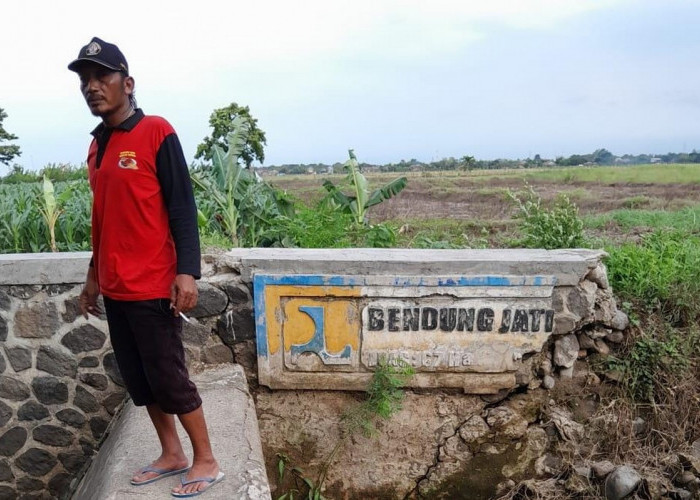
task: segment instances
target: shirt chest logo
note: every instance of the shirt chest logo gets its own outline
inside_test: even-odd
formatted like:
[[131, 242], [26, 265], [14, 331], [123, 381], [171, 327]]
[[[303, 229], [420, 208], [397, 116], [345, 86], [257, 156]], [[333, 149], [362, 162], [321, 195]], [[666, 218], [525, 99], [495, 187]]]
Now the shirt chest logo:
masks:
[[133, 170], [138, 170], [137, 162], [136, 157], [136, 153], [133, 151], [123, 151], [119, 153], [119, 159], [118, 164], [119, 168]]

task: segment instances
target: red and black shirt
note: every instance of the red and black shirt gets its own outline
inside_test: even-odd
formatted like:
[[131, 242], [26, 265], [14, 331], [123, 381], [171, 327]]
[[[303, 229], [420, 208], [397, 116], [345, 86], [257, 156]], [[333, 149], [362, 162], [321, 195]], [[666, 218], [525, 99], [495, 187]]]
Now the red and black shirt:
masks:
[[190, 177], [179, 140], [172, 126], [162, 117], [145, 115], [139, 108], [133, 115], [116, 127], [110, 128], [101, 123], [92, 133], [94, 137], [88, 152], [88, 173], [93, 196], [92, 225], [93, 260], [101, 294], [116, 300], [142, 300], [170, 297], [170, 287], [177, 274], [190, 274], [196, 278], [200, 278], [200, 251], [195, 202]]

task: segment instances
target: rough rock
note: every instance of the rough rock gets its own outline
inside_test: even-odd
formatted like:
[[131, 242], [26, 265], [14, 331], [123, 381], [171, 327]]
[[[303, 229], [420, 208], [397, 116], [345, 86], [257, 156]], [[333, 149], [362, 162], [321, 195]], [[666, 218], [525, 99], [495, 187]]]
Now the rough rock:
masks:
[[0, 398], [16, 401], [21, 401], [28, 398], [30, 395], [30, 390], [26, 383], [9, 376], [0, 375]]
[[17, 309], [14, 318], [14, 333], [16, 337], [23, 338], [51, 338], [60, 326], [60, 319], [54, 303], [50, 302], [38, 302], [40, 303], [26, 304]]
[[545, 375], [542, 386], [547, 390], [551, 390], [555, 385], [555, 379], [550, 375]]
[[490, 432], [490, 428], [484, 419], [478, 415], [474, 415], [467, 420], [459, 429], [459, 436], [466, 442], [476, 441], [488, 434]]
[[623, 342], [625, 337], [623, 332], [621, 331], [610, 331], [612, 332], [606, 334], [605, 337], [606, 340], [613, 343], [621, 343]]
[[560, 379], [572, 379], [574, 374], [574, 366], [566, 368], [561, 368], [559, 371], [559, 375]]
[[104, 345], [107, 337], [105, 333], [90, 324], [86, 324], [74, 329], [69, 332], [61, 339], [61, 343], [70, 350], [74, 355], [82, 352], [87, 352], [101, 349]]
[[19, 479], [16, 484], [19, 491], [38, 491], [42, 490], [46, 487], [43, 482], [37, 479], [26, 476]]
[[224, 290], [229, 298], [231, 303], [234, 307], [238, 305], [243, 305], [252, 302], [252, 297], [250, 292], [247, 286], [243, 284], [239, 283], [233, 283], [229, 281], [224, 284]]
[[99, 417], [91, 418], [89, 423], [92, 434], [95, 439], [99, 439], [103, 435], [109, 424], [107, 420]]
[[25, 403], [19, 408], [18, 413], [18, 417], [20, 421], [32, 421], [41, 420], [49, 416], [49, 412], [47, 408], [41, 404], [37, 402], [32, 400]]
[[601, 479], [605, 477], [609, 474], [615, 469], [615, 465], [611, 462], [606, 460], [606, 461], [595, 462], [591, 464], [591, 469], [593, 473], [596, 478]]
[[79, 296], [76, 296], [64, 301], [64, 306], [65, 312], [61, 314], [63, 322], [67, 323], [71, 323], [75, 321], [81, 314], [79, 302]]
[[700, 439], [699, 439], [695, 441], [694, 441], [691, 446], [691, 454], [696, 458], [700, 459]]
[[118, 385], [124, 387], [125, 385], [120, 373], [119, 370], [114, 353], [109, 351], [104, 357], [103, 362], [103, 366], [106, 373], [113, 382]]
[[52, 425], [43, 425], [34, 429], [32, 436], [34, 440], [43, 444], [60, 447], [68, 446], [73, 442], [74, 436], [72, 433], [60, 427]]
[[590, 466], [582, 465], [577, 465], [573, 467], [573, 472], [577, 475], [587, 479], [591, 477], [591, 475], [592, 471]]
[[95, 396], [87, 390], [81, 386], [77, 386], [76, 389], [75, 397], [73, 402], [75, 406], [87, 413], [93, 413], [98, 411], [100, 407], [99, 403]]
[[555, 343], [553, 359], [553, 364], [556, 366], [568, 368], [573, 366], [578, 356], [579, 344], [576, 335], [570, 334], [571, 335], [566, 335], [558, 339]]
[[622, 331], [626, 329], [629, 325], [629, 319], [626, 313], [622, 312], [624, 311], [617, 310], [609, 325], [613, 329]]
[[611, 334], [612, 330], [607, 328], [599, 327], [601, 326], [597, 326], [591, 330], [587, 333], [591, 338], [595, 340], [600, 338], [604, 338]]
[[42, 285], [28, 285], [24, 286], [20, 285], [13, 285], [6, 289], [11, 296], [15, 298], [24, 299], [28, 299], [32, 297], [42, 290]]
[[679, 488], [674, 491], [675, 495], [675, 497], [679, 500], [691, 500], [694, 498], [692, 492], [681, 488]]
[[108, 388], [108, 378], [104, 375], [97, 373], [84, 373], [79, 376], [80, 381], [98, 390], [103, 391]]
[[576, 287], [574, 287], [568, 295], [566, 303], [568, 310], [579, 318], [587, 322], [591, 319], [593, 315], [596, 297], [596, 292], [598, 288], [596, 284], [589, 281], [583, 281]]
[[605, 289], [609, 289], [609, 281], [607, 276], [607, 272], [606, 268], [604, 264], [601, 263], [593, 269], [586, 275], [586, 279], [596, 284], [600, 288]]
[[68, 452], [66, 453], [62, 452], [57, 455], [60, 462], [61, 462], [68, 472], [75, 474], [75, 473], [79, 472], [82, 467], [86, 462], [88, 457], [86, 457], [83, 453], [79, 452]]
[[69, 491], [70, 487], [71, 480], [73, 479], [72, 475], [67, 473], [59, 473], [52, 477], [49, 482], [49, 492], [56, 497], [62, 497], [65, 493]]
[[[0, 290], [0, 310], [7, 311], [10, 309], [11, 305], [11, 299], [9, 295], [3, 290]], [[0, 339], [0, 340], [4, 340], [5, 339]]]
[[575, 330], [577, 326], [578, 317], [570, 313], [563, 313], [555, 315], [554, 325], [554, 329], [553, 333], [556, 335], [562, 335], [567, 334]]
[[637, 487], [640, 483], [642, 479], [638, 472], [629, 466], [624, 465], [616, 468], [613, 472], [609, 474], [605, 482], [605, 496], [607, 500], [622, 500], [631, 494]]
[[243, 307], [228, 311], [220, 316], [217, 322], [217, 332], [222, 341], [231, 347], [235, 343], [255, 338], [255, 330], [253, 310], [249, 307]]
[[228, 296], [221, 290], [214, 286], [201, 281], [198, 285], [199, 294], [197, 306], [190, 311], [189, 315], [198, 318], [213, 316], [220, 314], [225, 310], [228, 304]]
[[219, 344], [205, 347], [202, 352], [202, 361], [209, 364], [232, 363], [233, 361], [233, 354], [230, 347], [222, 344]]
[[10, 364], [16, 373], [31, 368], [32, 364], [32, 354], [29, 348], [21, 346], [5, 348], [5, 353]]
[[676, 483], [682, 486], [695, 482], [697, 478], [696, 477], [692, 472], [688, 471], [683, 471], [676, 479]]
[[37, 369], [51, 374], [56, 376], [63, 377], [75, 378], [78, 368], [77, 360], [73, 356], [61, 351], [55, 347], [45, 345], [40, 347], [37, 357], [36, 364]]
[[182, 337], [183, 343], [200, 347], [205, 345], [211, 336], [211, 332], [210, 328], [202, 324], [193, 322], [193, 323], [183, 323]]
[[26, 442], [28, 435], [27, 430], [22, 427], [13, 427], [0, 436], [0, 454], [9, 457], [13, 456]]
[[499, 406], [488, 411], [486, 418], [486, 423], [490, 426], [492, 431], [512, 439], [516, 439], [522, 437], [526, 433], [528, 425], [527, 421], [520, 415], [509, 408], [505, 406]]
[[0, 481], [4, 481], [8, 482], [15, 479], [8, 461], [6, 460], [0, 460]]
[[32, 382], [32, 389], [38, 401], [44, 404], [60, 404], [68, 402], [68, 386], [56, 378], [47, 376], [45, 377], [36, 377]]
[[579, 343], [580, 349], [595, 349], [595, 343], [593, 339], [586, 334], [584, 333], [578, 333], [577, 338]]
[[13, 411], [11, 407], [4, 403], [5, 402], [0, 401], [0, 428], [3, 428], [13, 415]]
[[58, 411], [55, 416], [62, 422], [72, 427], [77, 428], [81, 427], [86, 421], [86, 417], [81, 413], [76, 410], [69, 408]]
[[4, 486], [0, 486], [0, 499], [7, 500], [15, 500], [17, 497], [16, 493], [12, 487], [6, 486], [2, 485]]
[[610, 350], [609, 346], [606, 344], [604, 340], [600, 339], [596, 339], [594, 342], [595, 346], [595, 350], [599, 353], [605, 356], [609, 354]]
[[8, 327], [5, 318], [0, 315], [0, 341], [5, 341], [7, 340], [8, 332]]
[[96, 357], [92, 356], [88, 356], [82, 359], [81, 359], [79, 363], [79, 367], [91, 368], [98, 367], [99, 365], [99, 359]]
[[597, 289], [595, 296], [595, 305], [596, 303], [594, 318], [594, 320], [609, 327], [617, 311], [616, 303], [611, 290], [609, 289], [604, 290], [602, 289]]
[[124, 400], [125, 396], [125, 391], [122, 391], [113, 393], [102, 401], [102, 404], [110, 415], [114, 415], [117, 409], [121, 404]]

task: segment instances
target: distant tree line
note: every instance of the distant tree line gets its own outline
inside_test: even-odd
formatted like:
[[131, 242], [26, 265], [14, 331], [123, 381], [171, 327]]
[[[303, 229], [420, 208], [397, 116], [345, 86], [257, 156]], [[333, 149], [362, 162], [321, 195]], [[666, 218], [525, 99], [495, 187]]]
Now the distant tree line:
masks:
[[[636, 155], [626, 154], [618, 157], [603, 147], [589, 154], [576, 154], [566, 157], [562, 156], [551, 159], [546, 159], [537, 154], [533, 158], [519, 159], [476, 160], [472, 155], [459, 158], [450, 157], [435, 161], [427, 162], [422, 162], [414, 158], [381, 165], [365, 163], [360, 164], [362, 171], [391, 172], [430, 171], [471, 170], [480, 170], [532, 168], [555, 166], [634, 165], [660, 163], [700, 163], [700, 152], [694, 150], [690, 153], [642, 154]], [[260, 168], [264, 171], [287, 175], [302, 174], [341, 173], [342, 163], [328, 164], [314, 163], [312, 164], [293, 164], [273, 165]]]

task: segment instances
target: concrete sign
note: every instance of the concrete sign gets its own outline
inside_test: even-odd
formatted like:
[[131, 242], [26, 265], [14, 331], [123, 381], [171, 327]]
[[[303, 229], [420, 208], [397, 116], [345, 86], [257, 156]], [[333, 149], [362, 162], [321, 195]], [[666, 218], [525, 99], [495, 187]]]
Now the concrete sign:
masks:
[[417, 372], [408, 385], [420, 387], [459, 387], [473, 393], [490, 393], [515, 386], [515, 375], [525, 355], [539, 351], [553, 331], [554, 317], [552, 294], [556, 279], [552, 276], [467, 276], [421, 277], [294, 275], [255, 274], [253, 278], [259, 375], [260, 383], [272, 388], [329, 389], [352, 390], [363, 389], [378, 363], [410, 364]]

